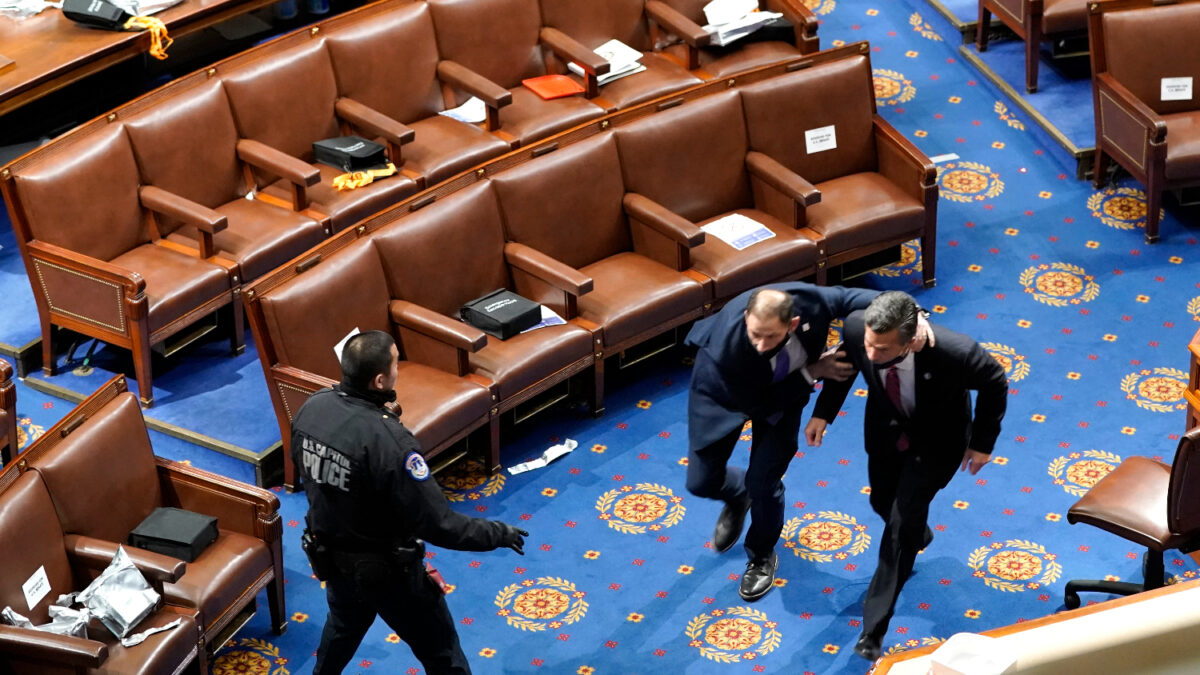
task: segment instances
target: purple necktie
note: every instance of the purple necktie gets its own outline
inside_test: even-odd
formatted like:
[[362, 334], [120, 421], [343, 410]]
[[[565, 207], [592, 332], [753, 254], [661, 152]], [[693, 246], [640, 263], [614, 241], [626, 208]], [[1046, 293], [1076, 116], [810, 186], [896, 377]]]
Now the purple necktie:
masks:
[[790, 371], [790, 358], [786, 346], [777, 353], [775, 368], [772, 382], [777, 383], [784, 379]]
[[[905, 411], [903, 406], [900, 388], [900, 382], [897, 366], [893, 366], [888, 368], [885, 388], [889, 398], [897, 412], [903, 415]], [[901, 432], [897, 439], [896, 446], [898, 451], [903, 452], [909, 448], [909, 440], [905, 432]]]

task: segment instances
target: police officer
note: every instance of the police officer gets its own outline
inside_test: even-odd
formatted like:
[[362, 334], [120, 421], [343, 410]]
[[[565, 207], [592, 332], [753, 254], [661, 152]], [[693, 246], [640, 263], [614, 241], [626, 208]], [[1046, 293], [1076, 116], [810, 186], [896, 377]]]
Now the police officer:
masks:
[[522, 556], [526, 532], [505, 523], [469, 517], [451, 510], [423, 458], [416, 438], [385, 405], [395, 399], [394, 387], [398, 371], [398, 351], [392, 336], [380, 330], [357, 334], [345, 344], [341, 358], [342, 381], [333, 388], [317, 392], [301, 407], [293, 422], [291, 452], [300, 470], [309, 505], [304, 545], [318, 577], [325, 581], [329, 611], [317, 653], [314, 674], [341, 673], [378, 614], [404, 640], [429, 674], [470, 672], [440, 586], [425, 569], [423, 540], [442, 547], [483, 552], [507, 546]]

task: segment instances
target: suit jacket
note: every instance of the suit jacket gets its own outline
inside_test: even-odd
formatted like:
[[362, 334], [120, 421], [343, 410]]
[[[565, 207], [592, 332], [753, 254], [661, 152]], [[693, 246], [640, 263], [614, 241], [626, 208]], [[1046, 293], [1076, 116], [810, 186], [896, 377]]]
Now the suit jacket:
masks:
[[[772, 383], [773, 373], [767, 358], [757, 352], [748, 338], [743, 313], [751, 292], [746, 292], [729, 301], [719, 312], [696, 323], [684, 343], [698, 348], [693, 370], [689, 398], [689, 441], [692, 449], [697, 450], [713, 443], [742, 426], [747, 417], [767, 416], [787, 409], [803, 409], [813, 389], [798, 369], [778, 383]], [[765, 286], [789, 293], [793, 296], [795, 313], [801, 319], [792, 339], [799, 339], [807, 354], [808, 363], [814, 363], [825, 350], [830, 321], [868, 306], [879, 291], [833, 287], [821, 287], [802, 282], [790, 282]]]
[[[868, 396], [864, 425], [864, 443], [868, 452], [894, 452], [899, 432], [908, 433], [911, 451], [945, 463], [960, 462], [967, 447], [990, 455], [994, 446], [1006, 408], [1008, 386], [1004, 368], [970, 337], [932, 324], [936, 345], [914, 353], [915, 405], [913, 415], [908, 418], [895, 409], [885, 390], [886, 370], [878, 370], [865, 355], [863, 313], [857, 312], [846, 318], [844, 332], [845, 352], [867, 382]], [[825, 382], [812, 415], [833, 423], [856, 377], [843, 382]], [[969, 390], [977, 391], [973, 417]]]

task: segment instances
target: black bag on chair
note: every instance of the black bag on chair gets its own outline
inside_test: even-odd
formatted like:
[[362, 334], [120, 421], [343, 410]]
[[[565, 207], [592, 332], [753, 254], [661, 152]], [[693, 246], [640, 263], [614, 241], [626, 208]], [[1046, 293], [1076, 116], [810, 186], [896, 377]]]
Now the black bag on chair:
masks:
[[316, 161], [349, 172], [386, 168], [388, 161], [384, 145], [356, 136], [346, 136], [314, 142], [312, 146]]
[[158, 507], [129, 534], [128, 543], [132, 546], [177, 558], [192, 563], [218, 536], [217, 518], [215, 517], [171, 507]]
[[125, 24], [132, 16], [116, 5], [106, 0], [63, 0], [62, 13], [69, 19], [78, 23], [99, 28], [113, 30], [124, 30]]
[[502, 340], [506, 339], [538, 324], [541, 320], [541, 312], [540, 305], [503, 288], [466, 303], [460, 310], [460, 315], [463, 320], [475, 327]]

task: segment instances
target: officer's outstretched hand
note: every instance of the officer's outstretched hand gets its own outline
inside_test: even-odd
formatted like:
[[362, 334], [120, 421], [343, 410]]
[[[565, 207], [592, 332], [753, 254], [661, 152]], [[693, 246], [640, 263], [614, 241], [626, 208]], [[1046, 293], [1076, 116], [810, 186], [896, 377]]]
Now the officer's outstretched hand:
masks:
[[524, 537], [528, 536], [529, 532], [500, 521], [495, 521], [501, 527], [501, 537], [499, 547], [504, 547], [509, 548], [523, 556]]

